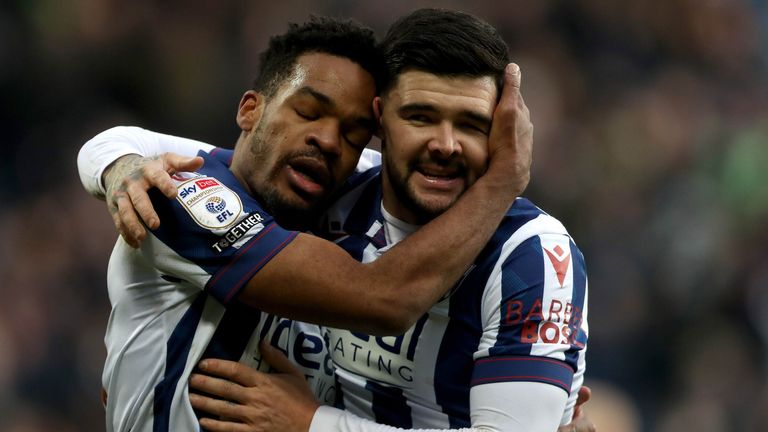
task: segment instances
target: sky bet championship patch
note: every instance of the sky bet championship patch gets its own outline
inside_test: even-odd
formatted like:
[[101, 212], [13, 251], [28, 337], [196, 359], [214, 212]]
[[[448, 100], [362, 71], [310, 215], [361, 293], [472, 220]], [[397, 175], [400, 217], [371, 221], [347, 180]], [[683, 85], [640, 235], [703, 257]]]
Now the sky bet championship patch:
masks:
[[191, 178], [184, 178], [177, 175], [174, 179], [178, 187], [177, 199], [197, 224], [214, 232], [220, 230], [228, 228], [236, 222], [243, 210], [243, 205], [238, 195], [214, 178], [202, 176], [198, 176]]

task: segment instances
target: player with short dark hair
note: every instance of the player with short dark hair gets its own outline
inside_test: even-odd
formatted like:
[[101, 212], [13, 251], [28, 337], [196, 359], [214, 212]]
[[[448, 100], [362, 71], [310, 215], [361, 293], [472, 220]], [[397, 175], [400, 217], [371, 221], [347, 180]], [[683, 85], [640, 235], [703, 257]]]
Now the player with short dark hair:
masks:
[[[249, 401], [247, 387], [253, 383], [261, 405], [250, 411], [281, 419], [302, 418], [297, 413], [315, 410], [310, 431], [391, 431], [414, 430], [429, 432], [451, 429], [470, 431], [553, 431], [570, 421], [584, 377], [587, 336], [587, 275], [583, 256], [561, 223], [525, 199], [518, 198], [487, 245], [459, 283], [401, 336], [383, 337], [329, 327], [328, 347], [336, 369], [343, 410], [304, 403], [288, 404], [273, 387], [263, 385], [266, 378], [218, 360], [206, 360], [206, 376], [194, 375], [191, 387], [239, 404], [233, 407], [202, 395], [194, 404], [201, 409], [230, 418], [229, 422], [205, 419], [203, 425], [221, 430], [246, 418], [254, 403]], [[485, 171], [493, 111], [502, 88], [497, 84], [507, 62], [506, 45], [496, 30], [472, 15], [426, 8], [395, 22], [382, 43], [391, 80], [373, 106], [381, 124], [383, 164], [351, 179], [343, 195], [327, 212], [323, 232], [361, 262], [373, 262], [392, 246], [419, 231], [420, 226], [448, 210]], [[236, 381], [237, 393], [210, 376], [219, 376]], [[260, 424], [242, 430], [269, 430]], [[279, 424], [282, 431], [300, 424]]]
[[[405, 330], [461, 277], [514, 199], [527, 184], [531, 145], [528, 113], [513, 105], [499, 116], [499, 124], [515, 124], [517, 131], [505, 129], [493, 143], [491, 167], [452, 209], [374, 263], [361, 264], [333, 243], [282, 227], [305, 225], [302, 217], [321, 207], [352, 172], [372, 132], [373, 118], [370, 106], [376, 90], [374, 76], [358, 60], [309, 46], [290, 62], [281, 63], [285, 69], [271, 96], [252, 90], [243, 94], [236, 119], [242, 131], [233, 153], [202, 144], [205, 166], [199, 168], [200, 158], [171, 164], [176, 174], [165, 184], [157, 183], [171, 201], [153, 192], [151, 204], [144, 201], [136, 182], [118, 184], [111, 180], [135, 165], [133, 156], [124, 157], [106, 173], [110, 191], [108, 200], [117, 218], [132, 214], [133, 206], [143, 215], [149, 205], [158, 211], [146, 220], [153, 229], [136, 250], [120, 239], [112, 254], [108, 278], [112, 311], [106, 337], [108, 356], [103, 378], [108, 397], [107, 408], [108, 430], [197, 430], [197, 418], [190, 405], [185, 384], [197, 361], [206, 356], [237, 360], [254, 367], [261, 366], [257, 341], [266, 340], [284, 351], [314, 379], [316, 395], [328, 397], [328, 370], [325, 349], [317, 327], [255, 311], [253, 308], [293, 318], [379, 334], [392, 334]], [[78, 159], [85, 186], [94, 186], [106, 165], [103, 160], [127, 152], [110, 150], [106, 143], [123, 140], [153, 144], [189, 145], [182, 140], [133, 128], [120, 128], [102, 133], [84, 147]], [[293, 27], [290, 32], [318, 32], [317, 24]], [[323, 25], [353, 25], [328, 19]], [[445, 249], [457, 249], [449, 256], [442, 256]], [[489, 223], [484, 229], [470, 226]]]
[[496, 79], [499, 90], [502, 86], [504, 69], [510, 62], [507, 44], [493, 26], [469, 14], [456, 11], [443, 11], [425, 7], [397, 20], [389, 28], [379, 47], [383, 56], [385, 75], [381, 93], [386, 92], [403, 72], [414, 69], [433, 72], [443, 76], [480, 76], [491, 75]]

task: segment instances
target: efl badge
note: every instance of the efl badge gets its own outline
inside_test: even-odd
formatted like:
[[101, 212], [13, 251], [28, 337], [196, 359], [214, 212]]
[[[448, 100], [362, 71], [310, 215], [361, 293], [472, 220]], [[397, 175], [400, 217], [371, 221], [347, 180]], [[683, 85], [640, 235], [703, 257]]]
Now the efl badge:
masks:
[[237, 221], [243, 209], [242, 203], [238, 195], [214, 178], [208, 177], [197, 177], [178, 184], [178, 190], [177, 199], [187, 211], [196, 223], [203, 227], [214, 231], [228, 228]]

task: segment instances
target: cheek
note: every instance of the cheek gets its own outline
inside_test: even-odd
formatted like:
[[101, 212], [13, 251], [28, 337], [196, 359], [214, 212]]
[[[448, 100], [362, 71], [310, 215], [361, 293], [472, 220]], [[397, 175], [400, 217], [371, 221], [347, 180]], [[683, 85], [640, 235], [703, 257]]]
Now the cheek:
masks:
[[485, 173], [489, 159], [487, 141], [473, 143], [465, 148], [465, 158], [467, 166], [472, 176], [478, 177]]
[[338, 186], [342, 183], [351, 175], [352, 175], [358, 163], [360, 154], [356, 151], [349, 151], [345, 152], [344, 156], [339, 160], [337, 168], [335, 171], [335, 175]]

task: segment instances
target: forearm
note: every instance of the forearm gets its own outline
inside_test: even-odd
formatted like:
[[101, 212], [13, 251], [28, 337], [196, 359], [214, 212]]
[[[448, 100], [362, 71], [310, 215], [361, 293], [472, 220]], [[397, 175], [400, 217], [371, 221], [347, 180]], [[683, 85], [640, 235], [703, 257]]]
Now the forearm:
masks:
[[409, 323], [403, 327], [407, 328], [415, 321], [461, 278], [491, 237], [514, 200], [515, 192], [498, 187], [483, 176], [447, 211], [398, 244], [372, 264], [373, 268], [369, 292], [383, 296], [377, 301], [407, 313]]
[[168, 152], [177, 153], [184, 156], [194, 156], [200, 150], [210, 151], [213, 147], [212, 145], [196, 141], [153, 132], [136, 127], [120, 126], [106, 130], [100, 133], [85, 143], [78, 153], [77, 163], [81, 181], [86, 191], [99, 198], [103, 198], [105, 193], [103, 178], [104, 171], [119, 158], [126, 155], [133, 154], [144, 156], [153, 156]]
[[[315, 413], [310, 427], [309, 432], [388, 432], [403, 431], [426, 432], [439, 432], [447, 430], [445, 429], [404, 429], [377, 423], [371, 420], [364, 419], [347, 412], [334, 408], [326, 406], [321, 406]], [[456, 432], [492, 432], [492, 430], [471, 428], [465, 428], [461, 429], [452, 429]]]
[[[532, 382], [505, 382], [474, 386], [470, 392], [471, 416], [471, 427], [458, 430], [465, 432], [554, 432], [558, 427], [567, 395], [561, 389], [547, 384]], [[398, 431], [431, 432], [446, 431], [450, 429], [404, 429], [377, 423], [371, 420], [361, 418], [348, 412], [329, 407], [319, 407], [313, 418], [309, 432], [390, 432]]]
[[361, 264], [336, 245], [312, 236], [301, 234], [270, 261], [249, 281], [238, 297], [240, 301], [265, 311], [299, 320], [378, 335], [401, 334], [417, 321], [440, 297], [458, 281], [491, 236], [514, 196], [509, 190], [503, 193], [478, 181], [452, 208], [375, 261], [367, 264]]

